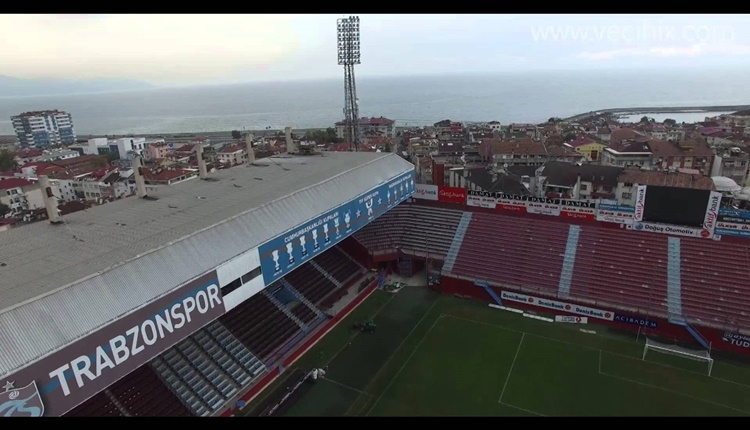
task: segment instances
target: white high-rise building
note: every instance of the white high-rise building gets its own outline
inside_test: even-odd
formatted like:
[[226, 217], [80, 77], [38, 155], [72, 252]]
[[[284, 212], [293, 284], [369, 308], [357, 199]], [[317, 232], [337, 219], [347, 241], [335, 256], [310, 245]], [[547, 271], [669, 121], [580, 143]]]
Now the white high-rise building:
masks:
[[55, 110], [28, 112], [11, 117], [15, 132], [21, 147], [36, 147], [43, 148], [60, 144], [67, 145], [76, 143], [76, 138], [71, 115], [66, 112]]

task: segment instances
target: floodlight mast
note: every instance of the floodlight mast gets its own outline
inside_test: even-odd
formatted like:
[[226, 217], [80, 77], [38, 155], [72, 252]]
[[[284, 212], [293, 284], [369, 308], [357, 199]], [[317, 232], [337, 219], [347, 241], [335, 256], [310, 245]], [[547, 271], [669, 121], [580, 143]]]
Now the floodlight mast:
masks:
[[360, 38], [359, 17], [355, 16], [351, 16], [347, 18], [342, 18], [337, 20], [338, 47], [338, 64], [344, 66], [345, 107], [344, 105], [345, 127], [344, 136], [349, 145], [349, 150], [358, 151], [360, 142], [359, 127], [359, 121], [358, 98], [357, 99], [354, 65], [361, 64], [360, 57]]

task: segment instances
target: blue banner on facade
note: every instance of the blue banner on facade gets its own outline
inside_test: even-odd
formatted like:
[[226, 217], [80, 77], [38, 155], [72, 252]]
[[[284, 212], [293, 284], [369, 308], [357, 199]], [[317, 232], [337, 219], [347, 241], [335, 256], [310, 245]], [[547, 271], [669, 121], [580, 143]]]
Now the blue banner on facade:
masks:
[[746, 238], [750, 237], [750, 231], [716, 228], [714, 231], [714, 235], [721, 236], [725, 236], [742, 237]]
[[269, 285], [284, 276], [297, 267], [315, 257], [363, 227], [376, 218], [408, 198], [415, 192], [415, 178], [413, 170], [393, 179], [354, 199], [334, 209], [267, 242], [259, 247], [260, 261], [265, 284]]
[[719, 217], [725, 217], [738, 218], [743, 219], [750, 220], [750, 211], [734, 209], [721, 208], [718, 213]]
[[629, 206], [618, 205], [602, 204], [601, 203], [597, 205], [597, 209], [601, 210], [618, 212], [627, 213], [635, 213], [635, 207]]

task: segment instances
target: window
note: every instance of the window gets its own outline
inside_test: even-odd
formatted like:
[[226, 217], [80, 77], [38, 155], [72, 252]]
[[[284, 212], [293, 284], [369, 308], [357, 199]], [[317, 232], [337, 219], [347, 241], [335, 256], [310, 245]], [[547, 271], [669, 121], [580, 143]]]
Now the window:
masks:
[[229, 284], [221, 288], [222, 296], [225, 296], [234, 291], [243, 285], [262, 275], [262, 271], [260, 266], [255, 269], [236, 279]]
[[622, 198], [625, 199], [631, 199], [632, 197], [632, 193], [627, 192], [623, 192], [625, 193], [622, 193]]
[[627, 187], [629, 188], [633, 186], [633, 183], [624, 182], [626, 183], [622, 184], [625, 186], [623, 187]]
[[588, 185], [582, 183], [580, 186], [581, 191], [585, 191], [588, 190]]

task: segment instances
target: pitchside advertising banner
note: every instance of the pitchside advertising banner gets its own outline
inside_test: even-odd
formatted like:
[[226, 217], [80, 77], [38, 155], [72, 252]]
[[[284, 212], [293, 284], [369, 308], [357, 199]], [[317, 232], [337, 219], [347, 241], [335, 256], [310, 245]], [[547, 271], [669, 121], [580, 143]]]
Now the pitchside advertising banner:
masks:
[[216, 272], [212, 271], [196, 279], [124, 318], [120, 319], [13, 374], [0, 381], [0, 416], [60, 416], [155, 357], [181, 340], [217, 318], [225, 312]]
[[438, 201], [438, 186], [434, 185], [420, 184], [416, 184], [414, 195], [412, 197], [414, 198], [432, 201]]
[[611, 321], [614, 319], [614, 313], [602, 310], [559, 301], [511, 292], [501, 291], [501, 300], [505, 300], [513, 302], [521, 303], [558, 311], [563, 311], [569, 313]]
[[467, 194], [467, 199], [466, 203], [468, 206], [488, 208], [503, 211], [515, 211], [525, 213], [567, 217], [568, 218], [593, 220], [596, 219], [596, 203], [584, 201], [544, 198], [490, 192], [469, 190]]
[[719, 209], [716, 228], [714, 232], [716, 235], [723, 236], [750, 237], [750, 211], [734, 209]]
[[385, 212], [413, 195], [415, 187], [414, 174], [413, 170], [395, 178], [344, 204], [263, 244], [259, 248], [261, 267], [265, 284], [269, 285], [336, 244], [348, 236], [354, 233]]
[[438, 186], [438, 201], [443, 202], [459, 204], [463, 205], [466, 204], [467, 196], [467, 190], [463, 188], [454, 187]]
[[596, 221], [622, 224], [627, 224], [632, 225], [635, 211], [635, 207], [619, 205], [602, 204], [600, 203], [597, 208]]
[[722, 341], [733, 345], [738, 347], [745, 348], [750, 348], [750, 336], [745, 335], [737, 333], [726, 331], [722, 337]]
[[555, 322], [565, 323], [586, 324], [588, 323], [588, 317], [570, 316], [565, 316], [557, 315], [559, 316], [555, 316]]

